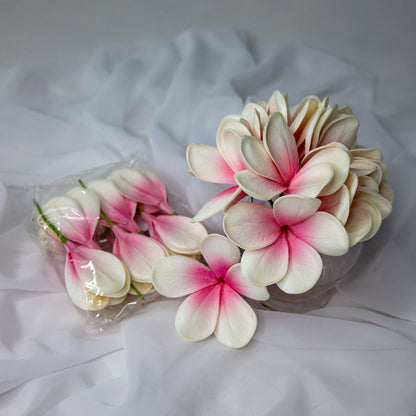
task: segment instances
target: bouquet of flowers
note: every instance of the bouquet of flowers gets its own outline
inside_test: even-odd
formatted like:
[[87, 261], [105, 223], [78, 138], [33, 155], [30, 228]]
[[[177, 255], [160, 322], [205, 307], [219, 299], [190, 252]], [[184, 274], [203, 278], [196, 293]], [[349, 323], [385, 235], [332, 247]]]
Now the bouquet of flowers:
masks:
[[[385, 178], [387, 170], [381, 150], [357, 145], [358, 121], [349, 107], [330, 106], [327, 98], [322, 100], [310, 95], [293, 107], [289, 107], [287, 95], [276, 91], [268, 101], [247, 104], [241, 114], [224, 117], [218, 129], [215, 146], [194, 143], [188, 146], [186, 155], [191, 174], [204, 181], [228, 185], [222, 192], [207, 202], [192, 219], [177, 215], [169, 203], [165, 185], [153, 171], [141, 168], [126, 168], [115, 170], [108, 179], [100, 179], [75, 188], [63, 196], [53, 198], [41, 207], [36, 203], [39, 223], [44, 233], [66, 248], [65, 283], [72, 301], [82, 309], [96, 310], [122, 302], [128, 293], [142, 296], [154, 290], [167, 297], [187, 297], [179, 307], [175, 320], [176, 329], [183, 338], [192, 341], [202, 340], [213, 334], [224, 344], [233, 347], [242, 347], [250, 341], [256, 331], [257, 319], [253, 309], [242, 297], [263, 301], [269, 298], [267, 286], [276, 284], [282, 291], [291, 294], [305, 293], [314, 287], [321, 275], [323, 265], [321, 255], [338, 256], [345, 254], [349, 248], [374, 236], [392, 209], [393, 193]], [[225, 235], [209, 234], [199, 222], [224, 211], [223, 226]]]

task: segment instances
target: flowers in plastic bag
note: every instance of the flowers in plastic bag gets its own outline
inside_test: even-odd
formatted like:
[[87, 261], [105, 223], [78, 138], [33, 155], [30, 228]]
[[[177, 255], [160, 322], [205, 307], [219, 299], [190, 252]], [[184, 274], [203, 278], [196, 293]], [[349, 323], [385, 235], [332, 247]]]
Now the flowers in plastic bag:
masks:
[[165, 185], [157, 175], [148, 169], [132, 168], [124, 168], [113, 171], [109, 179], [98, 179], [85, 184], [79, 180], [81, 186], [72, 189], [66, 195], [54, 197], [45, 203], [41, 208], [37, 202], [38, 222], [46, 235], [62, 245], [66, 251], [64, 275], [67, 291], [74, 304], [83, 310], [97, 310], [123, 302], [128, 293], [141, 296], [154, 290], [151, 277], [154, 264], [174, 251], [183, 254], [199, 254], [199, 243], [208, 233], [201, 224], [191, 222], [190, 218], [177, 215], [169, 204]]
[[185, 340], [198, 341], [206, 338], [214, 334], [219, 341], [230, 347], [241, 347], [247, 344], [253, 336], [257, 326], [257, 318], [251, 307], [240, 295], [257, 300], [267, 300], [269, 296], [267, 289], [263, 286], [256, 285], [251, 282], [241, 273], [240, 254], [238, 247], [225, 237], [217, 234], [210, 234], [200, 242], [201, 253], [207, 265], [185, 256], [174, 255], [167, 257], [156, 264], [153, 271], [153, 283], [158, 292], [167, 297], [180, 297], [189, 295], [181, 304], [176, 314], [175, 323], [177, 331]]

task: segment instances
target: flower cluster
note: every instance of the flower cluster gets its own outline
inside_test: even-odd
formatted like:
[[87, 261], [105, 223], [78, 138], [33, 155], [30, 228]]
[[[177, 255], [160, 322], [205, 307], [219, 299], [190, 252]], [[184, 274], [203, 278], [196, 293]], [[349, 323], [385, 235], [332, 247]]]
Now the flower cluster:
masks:
[[152, 282], [152, 273], [155, 263], [171, 254], [181, 254], [191, 256], [199, 254], [199, 243], [207, 235], [207, 231], [201, 224], [191, 222], [190, 218], [176, 214], [169, 204], [165, 185], [152, 170], [140, 168], [121, 168], [112, 172], [108, 179], [95, 180], [74, 188], [64, 195], [50, 199], [42, 207], [35, 201], [38, 213], [38, 221], [44, 233], [64, 247], [66, 252], [65, 271], [65, 284], [69, 295], [74, 304], [83, 310], [97, 310], [123, 302], [128, 293], [139, 296], [154, 290]]
[[[387, 168], [381, 151], [357, 145], [358, 120], [347, 107], [330, 106], [327, 98], [322, 100], [310, 95], [290, 109], [287, 95], [276, 91], [268, 101], [247, 104], [240, 115], [231, 115], [224, 118], [217, 132], [216, 147], [203, 144], [190, 144], [186, 152], [191, 174], [204, 181], [231, 185], [204, 205], [194, 218], [195, 221], [202, 221], [219, 212], [224, 211], [224, 230], [227, 236], [244, 251], [241, 261], [242, 274], [254, 283], [265, 285], [276, 283], [284, 292], [296, 294], [306, 292], [314, 286], [322, 271], [322, 261], [319, 253], [338, 256], [347, 252], [349, 247], [373, 237], [380, 227], [382, 220], [391, 213], [393, 193], [385, 179]], [[249, 196], [251, 202], [238, 202]]]

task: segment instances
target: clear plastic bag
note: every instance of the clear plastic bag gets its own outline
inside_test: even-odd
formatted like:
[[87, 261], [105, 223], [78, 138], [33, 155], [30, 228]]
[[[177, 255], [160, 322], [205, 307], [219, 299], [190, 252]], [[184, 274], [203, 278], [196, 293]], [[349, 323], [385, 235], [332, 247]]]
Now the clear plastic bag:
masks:
[[[67, 289], [69, 296], [83, 317], [87, 330], [94, 333], [103, 331], [109, 326], [141, 310], [143, 306], [159, 297], [151, 282], [152, 265], [162, 257], [177, 253], [195, 257], [199, 256], [199, 247], [179, 247], [182, 252], [162, 233], [161, 220], [174, 223], [172, 227], [186, 225], [188, 232], [206, 234], [205, 228], [199, 223], [190, 225], [190, 218], [176, 213], [176, 209], [189, 214], [189, 210], [183, 203], [172, 209], [162, 177], [147, 167], [147, 162], [137, 155], [121, 162], [96, 168], [63, 178], [52, 183], [34, 187], [31, 193], [34, 202], [33, 221], [33, 234]], [[126, 175], [131, 173], [140, 182], [140, 186], [130, 186], [126, 181]], [[122, 192], [116, 186], [125, 187]], [[140, 194], [141, 185], [145, 190]], [[125, 196], [131, 191], [133, 196]]]

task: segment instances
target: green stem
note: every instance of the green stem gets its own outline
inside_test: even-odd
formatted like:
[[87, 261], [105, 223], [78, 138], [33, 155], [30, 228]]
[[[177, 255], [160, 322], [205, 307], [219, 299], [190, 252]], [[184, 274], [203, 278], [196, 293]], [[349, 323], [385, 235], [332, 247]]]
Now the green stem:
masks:
[[[101, 208], [100, 212], [104, 219], [106, 220], [110, 227], [111, 229], [114, 225], [114, 221], [113, 223], [111, 220], [103, 210]], [[78, 182], [82, 188], [87, 189], [86, 185], [85, 185], [81, 179], [79, 179]]]
[[144, 299], [144, 297], [132, 282], [130, 286], [137, 294], [137, 295], [143, 299]]
[[40, 216], [45, 223], [59, 238], [63, 245], [64, 244], [69, 240], [49, 221], [43, 212], [38, 202], [34, 199], [33, 200], [34, 204]]

